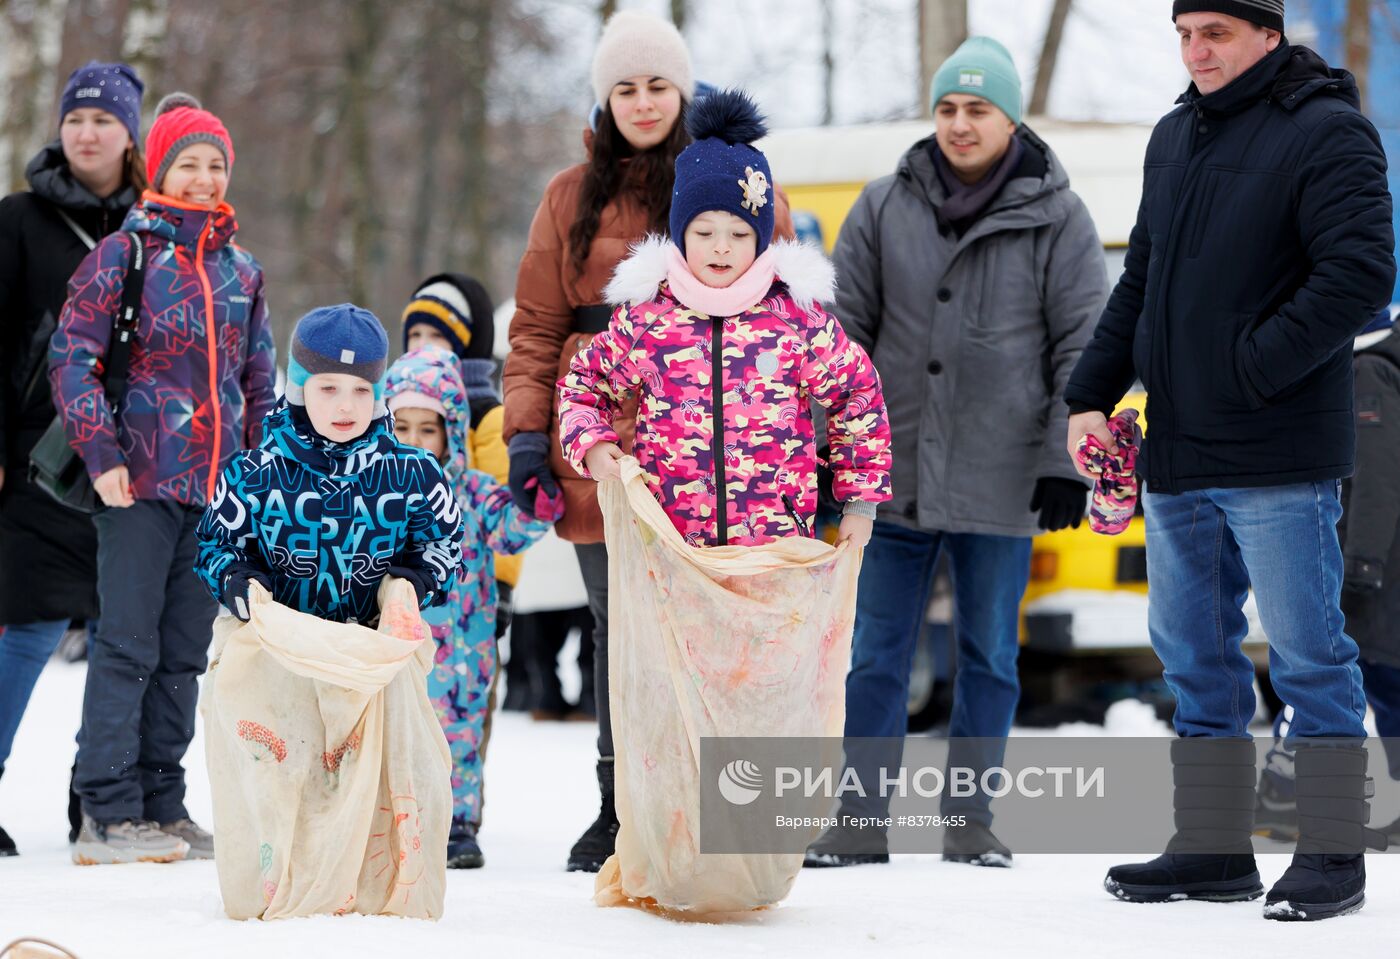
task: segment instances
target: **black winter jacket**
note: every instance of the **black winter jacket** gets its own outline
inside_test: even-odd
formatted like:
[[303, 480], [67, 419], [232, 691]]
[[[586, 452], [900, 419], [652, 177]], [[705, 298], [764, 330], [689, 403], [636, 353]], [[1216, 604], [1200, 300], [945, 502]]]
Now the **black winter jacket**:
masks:
[[1153, 132], [1145, 159], [1143, 195], [1123, 274], [1064, 392], [1072, 410], [1112, 410], [1138, 375], [1147, 390], [1147, 441], [1138, 467], [1150, 490], [1167, 493], [1213, 487], [1269, 486], [1344, 477], [1352, 472], [1355, 444], [1351, 345], [1354, 337], [1391, 298], [1395, 277], [1394, 241], [1385, 156], [1375, 128], [1359, 111], [1356, 84], [1346, 71], [1331, 70], [1314, 51], [1285, 43], [1222, 90], [1202, 97], [1193, 85]]
[[[1343, 483], [1343, 518], [1340, 526], [1346, 573], [1342, 602], [1347, 632], [1358, 642], [1362, 659], [1400, 668], [1400, 334], [1393, 333], [1380, 342], [1355, 354], [1357, 429], [1356, 475]], [[1364, 591], [1354, 587], [1366, 585], [1373, 587]]]
[[89, 251], [87, 246], [59, 214], [60, 209], [95, 241], [120, 228], [127, 211], [138, 197], [129, 187], [106, 199], [94, 196], [73, 178], [57, 142], [42, 149], [25, 170], [31, 189], [0, 199], [0, 447], [5, 476], [0, 493], [0, 625], [96, 616], [96, 537], [90, 518], [56, 504], [27, 480], [28, 453], [55, 415], [46, 373], [50, 333], [66, 299], [66, 282]]

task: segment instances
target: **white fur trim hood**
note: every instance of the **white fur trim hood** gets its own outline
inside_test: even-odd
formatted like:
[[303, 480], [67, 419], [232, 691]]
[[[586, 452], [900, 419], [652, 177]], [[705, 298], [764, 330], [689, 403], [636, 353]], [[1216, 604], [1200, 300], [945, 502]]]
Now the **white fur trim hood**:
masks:
[[[776, 240], [769, 247], [773, 254], [776, 278], [785, 283], [791, 296], [801, 310], [808, 310], [817, 302], [830, 304], [835, 294], [836, 272], [831, 262], [817, 246], [788, 240]], [[630, 255], [619, 263], [604, 291], [605, 300], [612, 306], [654, 300], [660, 284], [666, 278], [668, 247], [672, 244], [668, 237], [650, 234], [641, 241], [630, 246]]]

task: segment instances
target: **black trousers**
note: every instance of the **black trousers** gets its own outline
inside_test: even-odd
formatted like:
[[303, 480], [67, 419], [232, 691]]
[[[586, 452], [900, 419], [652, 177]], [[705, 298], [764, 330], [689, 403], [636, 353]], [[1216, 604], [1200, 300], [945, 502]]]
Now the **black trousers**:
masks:
[[90, 652], [74, 785], [85, 812], [104, 824], [133, 818], [168, 822], [186, 817], [183, 758], [194, 733], [198, 693], [197, 677], [206, 670], [211, 628], [218, 607], [193, 572], [196, 551], [195, 530], [204, 509], [166, 501], [139, 500], [129, 508], [105, 508], [94, 517], [98, 535], [98, 586], [102, 615]]
[[594, 648], [594, 688], [599, 726], [598, 749], [600, 758], [611, 758], [614, 754], [608, 687], [608, 559], [605, 543], [575, 545], [590, 610], [594, 620], [593, 638]]

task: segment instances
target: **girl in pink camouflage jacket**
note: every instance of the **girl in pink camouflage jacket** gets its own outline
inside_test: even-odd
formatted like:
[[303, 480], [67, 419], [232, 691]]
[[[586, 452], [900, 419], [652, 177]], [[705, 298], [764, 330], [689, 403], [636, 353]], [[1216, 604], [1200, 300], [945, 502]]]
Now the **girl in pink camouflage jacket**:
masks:
[[649, 236], [618, 268], [605, 293], [617, 307], [609, 328], [579, 352], [559, 385], [561, 441], [565, 455], [581, 474], [598, 480], [616, 476], [622, 452], [610, 423], [625, 392], [641, 396], [634, 454], [671, 521], [692, 546], [758, 545], [783, 536], [810, 535], [817, 502], [817, 463], [810, 400], [826, 408], [834, 495], [845, 504], [838, 537], [859, 548], [868, 541], [877, 503], [890, 498], [890, 434], [879, 377], [868, 356], [820, 305], [834, 294], [834, 270], [818, 250], [793, 243], [773, 243], [773, 195], [767, 160], [750, 143], [765, 134], [762, 118], [744, 94], [725, 91], [697, 101], [686, 119], [695, 142], [679, 157], [669, 225], [675, 241]]

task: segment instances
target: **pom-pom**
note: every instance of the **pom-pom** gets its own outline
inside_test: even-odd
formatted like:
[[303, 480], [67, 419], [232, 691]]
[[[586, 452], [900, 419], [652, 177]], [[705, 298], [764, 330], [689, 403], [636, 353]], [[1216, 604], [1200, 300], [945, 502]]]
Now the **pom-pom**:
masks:
[[202, 105], [193, 95], [182, 92], [172, 92], [161, 99], [157, 106], [155, 115], [158, 116], [178, 108], [202, 109]]
[[738, 90], [724, 90], [698, 98], [689, 106], [686, 116], [686, 128], [692, 139], [697, 141], [712, 138], [719, 138], [732, 145], [738, 143], [751, 144], [767, 135], [766, 119], [748, 95]]

